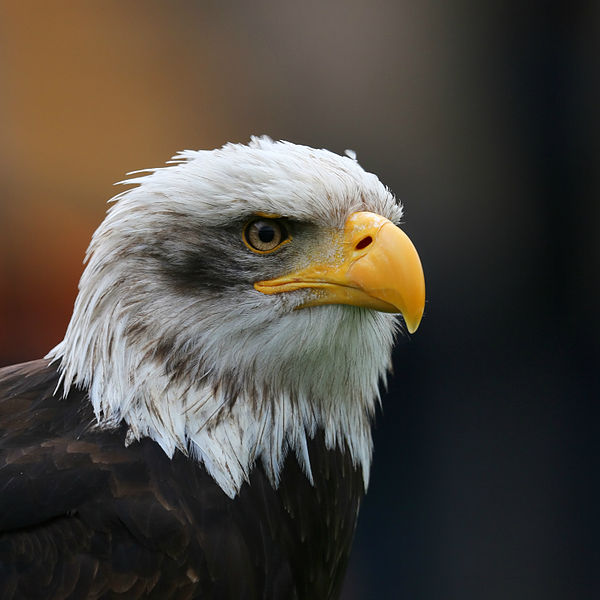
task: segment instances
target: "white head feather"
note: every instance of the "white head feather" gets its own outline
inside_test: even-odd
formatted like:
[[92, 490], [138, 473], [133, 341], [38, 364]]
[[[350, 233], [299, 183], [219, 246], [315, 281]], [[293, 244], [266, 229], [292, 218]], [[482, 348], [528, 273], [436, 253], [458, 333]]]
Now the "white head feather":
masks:
[[[227, 494], [234, 497], [258, 460], [276, 487], [287, 451], [294, 451], [308, 478], [313, 480], [306, 441], [322, 429], [328, 447], [349, 451], [367, 486], [372, 450], [370, 424], [378, 397], [378, 385], [389, 367], [396, 322], [395, 316], [349, 306], [323, 306], [294, 310], [310, 290], [267, 296], [250, 285], [258, 256], [234, 255], [239, 261], [221, 259], [233, 227], [257, 212], [279, 214], [329, 231], [340, 230], [351, 213], [361, 210], [373, 211], [398, 224], [402, 208], [375, 175], [365, 172], [355, 160], [325, 151], [256, 137], [248, 146], [229, 144], [215, 151], [185, 151], [173, 158], [172, 165], [125, 182], [139, 185], [120, 194], [93, 237], [71, 321], [64, 340], [47, 356], [60, 362], [65, 396], [73, 385], [87, 389], [100, 427], [113, 428], [123, 421], [129, 425], [128, 443], [148, 435], [171, 457], [177, 449], [198, 459]], [[214, 282], [209, 275], [191, 285], [182, 285], [172, 273], [188, 267], [187, 258], [198, 267], [200, 276], [214, 269]]]

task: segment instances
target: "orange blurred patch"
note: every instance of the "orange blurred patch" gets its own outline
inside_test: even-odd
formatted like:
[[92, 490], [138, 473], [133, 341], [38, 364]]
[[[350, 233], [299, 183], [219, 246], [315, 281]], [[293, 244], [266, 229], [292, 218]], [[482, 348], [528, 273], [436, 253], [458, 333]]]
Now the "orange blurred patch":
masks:
[[27, 211], [17, 210], [8, 211], [6, 233], [0, 241], [0, 251], [4, 259], [4, 269], [0, 283], [3, 306], [0, 311], [0, 359], [4, 362], [37, 358], [43, 355], [61, 339], [69, 319], [77, 290], [77, 283], [83, 268], [82, 263], [85, 251], [95, 224], [84, 220], [81, 215], [68, 210], [62, 205], [41, 204]]

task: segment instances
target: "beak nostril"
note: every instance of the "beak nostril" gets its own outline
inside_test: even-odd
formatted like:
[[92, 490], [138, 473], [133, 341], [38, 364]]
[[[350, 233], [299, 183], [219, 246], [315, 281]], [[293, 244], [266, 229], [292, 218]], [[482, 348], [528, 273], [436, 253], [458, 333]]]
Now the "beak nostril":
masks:
[[366, 237], [362, 239], [356, 244], [355, 249], [359, 250], [363, 249], [371, 244], [373, 240], [371, 236], [366, 236]]

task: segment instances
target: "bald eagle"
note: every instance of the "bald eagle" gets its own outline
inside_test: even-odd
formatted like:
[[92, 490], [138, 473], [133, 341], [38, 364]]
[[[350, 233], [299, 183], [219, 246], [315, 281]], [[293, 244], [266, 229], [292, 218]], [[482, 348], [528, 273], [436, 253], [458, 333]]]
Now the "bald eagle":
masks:
[[333, 599], [339, 596], [361, 500], [368, 483], [372, 451], [371, 422], [379, 397], [378, 386], [387, 371], [400, 312], [410, 333], [417, 328], [424, 310], [424, 281], [420, 260], [410, 240], [398, 227], [403, 208], [375, 175], [365, 172], [353, 158], [266, 138], [253, 138], [249, 145], [230, 144], [213, 151], [184, 151], [166, 166], [125, 181], [137, 185], [119, 194], [91, 241], [72, 317], [63, 341], [42, 360], [0, 369], [0, 596], [4, 598], [72, 598]]

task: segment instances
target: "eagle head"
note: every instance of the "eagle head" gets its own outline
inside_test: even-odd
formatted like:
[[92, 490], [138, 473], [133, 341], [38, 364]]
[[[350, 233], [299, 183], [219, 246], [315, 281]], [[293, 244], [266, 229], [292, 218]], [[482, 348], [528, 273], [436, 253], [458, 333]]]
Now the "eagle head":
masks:
[[416, 330], [424, 309], [424, 279], [418, 255], [408, 237], [397, 227], [402, 215], [401, 205], [375, 175], [365, 172], [355, 160], [331, 152], [263, 138], [253, 138], [249, 145], [228, 144], [214, 151], [182, 151], [168, 165], [124, 182], [137, 185], [118, 196], [91, 240], [72, 318], [64, 339], [48, 356], [59, 361], [65, 395], [73, 385], [87, 390], [100, 428], [113, 428], [124, 422], [128, 425], [127, 444], [146, 436], [156, 441], [170, 457], [178, 450], [201, 462], [227, 495], [234, 497], [259, 460], [276, 487], [286, 453], [294, 451], [309, 480], [313, 477], [306, 442], [321, 429], [328, 447], [350, 452], [367, 485], [372, 449], [370, 424], [378, 397], [378, 385], [388, 369], [400, 312], [410, 332]]

